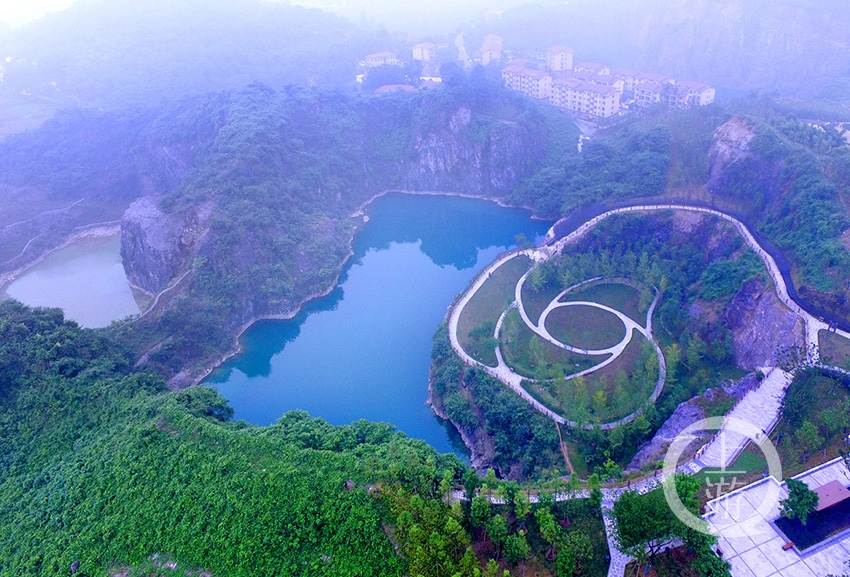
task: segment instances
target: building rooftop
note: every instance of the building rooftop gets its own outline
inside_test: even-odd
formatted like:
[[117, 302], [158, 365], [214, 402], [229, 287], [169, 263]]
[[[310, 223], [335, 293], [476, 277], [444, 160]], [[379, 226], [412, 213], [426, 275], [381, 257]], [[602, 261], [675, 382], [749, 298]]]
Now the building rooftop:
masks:
[[586, 69], [594, 71], [603, 70], [601, 69], [606, 68], [606, 65], [596, 62], [582, 62], [575, 65], [574, 69]]
[[[731, 563], [732, 577], [821, 577], [830, 573], [838, 575], [846, 573], [845, 562], [850, 554], [850, 532], [840, 533], [802, 554], [794, 547], [787, 550], [783, 547], [787, 542], [786, 536], [780, 532], [772, 522], [780, 517], [779, 500], [788, 497], [787, 488], [773, 477], [768, 477], [708, 502], [706, 506], [708, 513], [704, 516], [719, 538], [718, 546], [723, 552], [722, 557]], [[823, 486], [834, 480], [846, 485], [850, 482], [850, 473], [840, 457], [793, 477], [813, 487]]]
[[437, 47], [437, 45], [433, 43], [429, 42], [422, 42], [424, 43], [420, 43], [413, 46], [413, 49], [419, 48], [429, 50]]
[[557, 45], [558, 46], [553, 46], [548, 49], [548, 53], [552, 55], [567, 53], [572, 54], [573, 50], [567, 46]]
[[411, 92], [416, 90], [413, 86], [405, 84], [388, 84], [390, 85], [385, 85], [378, 88], [373, 92], [376, 94], [382, 94], [398, 92]]
[[713, 88], [712, 86], [699, 82], [695, 81], [685, 80], [680, 80], [675, 83], [679, 86], [682, 86], [691, 89], [701, 91], [707, 90]]
[[378, 58], [395, 57], [395, 54], [391, 52], [387, 51], [382, 51], [384, 52], [373, 53], [375, 54], [370, 54], [365, 57], [367, 59], [374, 58]]
[[659, 82], [651, 81], [638, 85], [636, 89], [639, 91], [648, 91], [661, 93], [664, 89], [664, 86]]
[[617, 90], [611, 87], [603, 85], [590, 83], [582, 83], [578, 88], [578, 90], [595, 93], [604, 96], [609, 96], [615, 94], [620, 94]]
[[549, 73], [544, 71], [530, 68], [512, 63], [502, 68], [502, 73], [510, 73], [539, 78], [551, 76]]
[[821, 511], [850, 498], [850, 490], [837, 480], [833, 480], [823, 485], [818, 487], [813, 491], [819, 496], [819, 501], [815, 511]]
[[557, 78], [552, 81], [553, 86], [556, 85], [563, 86], [567, 86], [571, 88], [577, 88], [585, 83], [581, 80], [576, 78]]
[[647, 81], [651, 81], [660, 83], [673, 82], [673, 78], [665, 74], [657, 73], [648, 73], [644, 72], [640, 74], [640, 78]]
[[620, 68], [612, 70], [611, 74], [614, 76], [620, 76], [637, 77], [643, 74], [642, 72], [637, 70], [624, 68]]

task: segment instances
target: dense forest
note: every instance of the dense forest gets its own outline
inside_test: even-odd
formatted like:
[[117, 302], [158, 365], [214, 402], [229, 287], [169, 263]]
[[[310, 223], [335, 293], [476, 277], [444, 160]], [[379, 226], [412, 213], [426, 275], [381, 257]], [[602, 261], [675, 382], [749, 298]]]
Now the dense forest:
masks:
[[[296, 411], [283, 416], [275, 425], [262, 428], [228, 420], [233, 411], [215, 391], [204, 386], [167, 394], [163, 380], [147, 372], [133, 372], [131, 356], [121, 342], [63, 320], [57, 309], [30, 309], [9, 301], [0, 302], [0, 331], [2, 460], [0, 467], [1, 576], [66, 574], [72, 563], [78, 560], [81, 574], [92, 576], [146, 563], [156, 554], [186, 569], [203, 568], [217, 575], [406, 575], [409, 562], [429, 566], [428, 555], [442, 555], [453, 568], [466, 553], [461, 525], [449, 536], [444, 525], [428, 528], [446, 541], [423, 552], [406, 546], [416, 535], [396, 537], [407, 553], [398, 557], [382, 528], [400, 516], [449, 518], [451, 512], [440, 498], [460, 480], [465, 468], [453, 455], [438, 455], [424, 443], [406, 438], [389, 425], [362, 421], [338, 428]], [[479, 564], [467, 562], [463, 575], [472, 576]], [[422, 575], [454, 575], [434, 568]]]
[[80, 105], [119, 108], [130, 102], [150, 104], [197, 93], [238, 88], [256, 80], [280, 89], [290, 84], [331, 88], [353, 85], [358, 59], [391, 46], [389, 33], [366, 28], [325, 12], [280, 3], [182, 0], [177, 2], [158, 1], [139, 3], [124, 0], [109, 2], [88, 0], [3, 35], [0, 45], [1, 56], [14, 58], [7, 65], [0, 92], [11, 95], [26, 91], [30, 100], [56, 106]]

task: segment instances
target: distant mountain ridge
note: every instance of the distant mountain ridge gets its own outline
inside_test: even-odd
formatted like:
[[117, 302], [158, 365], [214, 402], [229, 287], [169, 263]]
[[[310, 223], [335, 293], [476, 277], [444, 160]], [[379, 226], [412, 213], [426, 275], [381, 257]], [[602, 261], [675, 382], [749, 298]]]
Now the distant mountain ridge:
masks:
[[547, 2], [525, 5], [505, 12], [502, 18], [478, 25], [471, 39], [473, 44], [479, 36], [492, 32], [504, 36], [506, 49], [518, 51], [542, 51], [554, 44], [565, 44], [574, 48], [576, 60], [601, 60], [613, 66], [629, 67], [712, 83], [720, 87], [747, 90], [778, 91], [786, 95], [814, 96], [835, 80], [850, 73], [850, 6], [839, 0], [800, 2], [792, 0], [637, 0], [626, 2], [607, 0], [574, 0], [570, 2]]

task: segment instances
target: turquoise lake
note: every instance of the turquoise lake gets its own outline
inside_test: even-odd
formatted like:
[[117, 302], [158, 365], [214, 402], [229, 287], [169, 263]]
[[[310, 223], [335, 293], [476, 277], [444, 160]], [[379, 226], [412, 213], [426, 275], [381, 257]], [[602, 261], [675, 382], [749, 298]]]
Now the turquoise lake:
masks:
[[531, 219], [529, 210], [503, 208], [491, 202], [457, 197], [390, 194], [375, 200], [366, 211], [369, 218], [355, 237], [354, 252], [334, 292], [308, 303], [296, 318], [284, 321], [260, 321], [251, 326], [240, 339], [243, 352], [216, 369], [205, 382], [219, 390], [234, 408], [235, 418], [261, 425], [271, 424], [288, 410], [301, 409], [337, 425], [361, 419], [390, 422], [409, 436], [426, 441], [440, 451], [465, 453], [465, 448], [451, 425], [441, 422], [426, 404], [432, 338], [453, 300], [481, 270], [500, 253], [515, 246], [518, 233], [533, 241], [541, 239], [553, 222]]
[[66, 318], [77, 321], [83, 327], [94, 328], [108, 326], [111, 322], [140, 312], [140, 305], [147, 303], [147, 298], [134, 292], [127, 281], [120, 254], [120, 236], [116, 234], [103, 238], [90, 238], [77, 241], [68, 246], [50, 253], [42, 261], [0, 290], [0, 298], [14, 298], [29, 306], [62, 307]]

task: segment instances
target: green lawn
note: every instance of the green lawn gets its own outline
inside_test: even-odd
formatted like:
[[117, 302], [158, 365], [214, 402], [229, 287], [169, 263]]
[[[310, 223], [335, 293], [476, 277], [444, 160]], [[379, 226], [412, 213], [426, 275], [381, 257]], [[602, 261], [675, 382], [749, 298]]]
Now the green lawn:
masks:
[[625, 314], [643, 326], [645, 326], [646, 315], [651, 298], [642, 303], [640, 292], [632, 286], [618, 282], [610, 282], [600, 281], [599, 284], [592, 284], [587, 287], [568, 293], [561, 298], [562, 302], [575, 301], [590, 301], [606, 305]]
[[835, 333], [823, 330], [818, 332], [819, 348], [821, 356], [825, 363], [835, 365], [846, 368], [850, 367], [850, 340]]
[[505, 362], [519, 374], [529, 378], [544, 379], [553, 378], [581, 371], [601, 362], [606, 356], [577, 355], [555, 346], [538, 336], [525, 325], [516, 309], [512, 309], [507, 314], [500, 333], [500, 346]]
[[539, 292], [535, 292], [531, 290], [527, 282], [524, 286], [521, 294], [524, 308], [528, 317], [533, 323], [537, 323], [541, 314], [551, 301], [557, 297], [563, 290], [559, 283], [554, 283]]
[[[783, 468], [783, 475], [792, 476], [837, 456], [841, 450], [846, 450], [844, 440], [850, 427], [850, 392], [845, 384], [812, 371], [801, 375], [794, 380], [786, 396], [783, 417], [771, 437], [777, 445]], [[806, 429], [814, 434], [805, 435]]]
[[628, 415], [642, 406], [649, 398], [657, 382], [657, 370], [650, 375], [646, 373], [646, 357], [655, 354], [646, 339], [639, 335], [631, 341], [622, 355], [609, 365], [587, 376], [577, 379], [564, 380], [560, 379], [552, 382], [524, 382], [523, 385], [529, 393], [546, 406], [568, 419], [583, 423], [588, 422], [610, 422]]
[[768, 466], [766, 459], [761, 449], [751, 443], [727, 469], [710, 468], [704, 469], [695, 476], [701, 483], [700, 492], [698, 496], [701, 504], [705, 504], [706, 502], [761, 479]]
[[464, 308], [458, 320], [458, 338], [461, 345], [468, 354], [480, 362], [490, 366], [496, 366], [496, 359], [494, 351], [495, 342], [492, 337], [496, 322], [503, 311], [514, 299], [516, 283], [529, 268], [531, 262], [526, 256], [518, 256], [506, 262], [496, 270], [480, 288]]
[[579, 348], [588, 349], [604, 349], [615, 345], [621, 341], [625, 335], [625, 327], [620, 319], [612, 313], [595, 307], [580, 305], [556, 308], [546, 317], [546, 327], [552, 336], [565, 344]]

